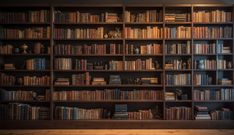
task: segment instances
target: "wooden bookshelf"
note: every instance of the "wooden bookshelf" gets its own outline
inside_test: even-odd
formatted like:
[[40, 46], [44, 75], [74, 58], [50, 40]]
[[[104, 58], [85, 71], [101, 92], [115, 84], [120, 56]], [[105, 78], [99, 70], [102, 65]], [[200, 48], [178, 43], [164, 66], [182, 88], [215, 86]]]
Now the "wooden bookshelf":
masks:
[[[118, 129], [125, 128], [129, 129], [140, 128], [154, 129], [155, 128], [192, 128], [196, 129], [207, 128], [234, 128], [234, 99], [224, 100], [219, 99], [201, 100], [195, 100], [194, 90], [222, 91], [220, 89], [231, 89], [234, 91], [234, 34], [234, 5], [210, 4], [185, 4], [163, 5], [159, 4], [151, 5], [120, 5], [34, 5], [16, 6], [2, 5], [1, 13], [12, 11], [14, 13], [24, 13], [45, 10], [47, 16], [43, 22], [31, 20], [33, 18], [27, 18], [23, 21], [12, 21], [10, 17], [8, 22], [0, 22], [0, 72], [9, 75], [15, 76], [17, 80], [14, 85], [1, 84], [0, 88], [9, 91], [35, 91], [38, 95], [43, 94], [48, 90], [50, 94], [49, 100], [0, 100], [1, 105], [7, 105], [11, 103], [17, 103], [30, 105], [30, 107], [44, 107], [48, 108], [48, 118], [44, 120], [39, 119], [33, 120], [0, 120], [0, 129], [25, 129], [31, 128], [36, 129], [55, 128], [74, 129], [78, 128], [83, 129], [91, 129], [114, 128]], [[162, 99], [156, 99], [152, 100], [144, 99], [131, 99], [69, 100], [53, 100], [53, 93], [64, 91], [104, 91], [108, 89], [110, 90], [129, 91], [138, 91], [149, 90], [162, 92]], [[56, 106], [76, 107], [86, 109], [104, 108], [110, 112], [110, 118], [73, 120], [58, 120], [56, 116]], [[157, 108], [157, 113], [151, 120], [130, 120], [126, 119], [120, 120], [113, 119], [115, 104], [127, 104], [130, 112], [137, 112], [141, 110], [153, 109]], [[31, 38], [21, 37], [15, 33], [15, 38], [4, 36], [4, 32], [1, 33], [1, 28], [12, 29], [37, 28], [35, 27], [45, 28], [49, 27], [49, 38]], [[231, 119], [217, 120], [196, 120], [196, 106], [208, 106], [209, 112], [226, 108], [230, 109], [233, 115]], [[207, 27], [212, 28], [219, 27], [227, 27], [232, 29], [228, 38], [225, 34], [218, 37], [200, 38], [195, 37], [195, 27]], [[137, 69], [133, 70], [128, 67], [125, 69], [119, 70], [111, 69], [110, 61], [136, 62], [138, 59], [145, 61], [148, 59], [152, 59], [150, 70], [147, 64], [141, 69]], [[26, 76], [40, 76], [46, 75], [50, 76], [49, 85], [20, 85], [18, 78]], [[185, 120], [168, 120], [168, 109], [174, 107], [180, 109], [184, 107], [190, 108], [189, 119]], [[194, 13], [201, 14], [205, 12], [210, 13], [214, 11], [231, 15], [231, 21], [226, 21], [228, 17], [221, 19], [208, 20], [197, 21]], [[45, 68], [41, 70], [29, 70], [25, 68], [25, 61], [29, 59], [35, 59], [42, 58], [46, 60], [44, 64]], [[200, 60], [225, 60], [226, 67], [219, 69], [217, 61], [214, 69], [208, 66], [200, 67], [194, 63]], [[72, 75], [86, 74], [88, 72], [90, 79], [90, 84], [73, 84], [72, 79]], [[72, 67], [65, 70], [56, 68], [56, 58], [62, 58], [71, 59]], [[208, 45], [215, 44], [215, 53], [204, 53], [199, 49], [200, 53], [195, 53], [195, 46], [202, 44]], [[211, 83], [203, 84], [195, 84], [194, 79], [197, 74], [204, 74], [212, 78]], [[157, 78], [159, 82], [151, 84], [137, 83], [130, 83], [136, 78], [140, 79], [148, 77]], [[83, 46], [87, 44], [90, 50], [82, 48], [80, 53], [78, 48], [62, 49], [56, 53], [55, 47], [59, 45]], [[175, 95], [176, 100], [166, 100], [166, 94], [172, 92], [176, 93], [179, 89], [187, 98], [183, 99]], [[124, 83], [120, 84], [109, 84], [111, 75], [119, 75]], [[147, 46], [151, 47], [155, 44], [160, 46], [160, 51], [152, 53], [152, 49], [143, 53], [143, 48]], [[107, 83], [102, 85], [92, 85], [92, 82], [95, 77], [104, 78]], [[56, 85], [55, 83], [58, 78], [68, 78], [70, 85]], [[39, 53], [34, 53], [34, 45], [39, 42], [43, 45], [44, 50]], [[11, 53], [1, 53], [1, 46], [12, 45], [13, 47]], [[86, 69], [76, 69], [75, 64], [78, 68], [77, 60], [86, 60], [86, 62], [80, 68], [85, 65]], [[94, 45], [105, 45], [106, 49], [104, 53], [97, 52], [97, 47], [93, 48]], [[17, 69], [4, 69], [4, 64], [13, 63]], [[190, 79], [178, 78], [174, 76], [183, 74], [185, 75], [189, 74]], [[82, 29], [79, 34], [74, 34], [72, 29]], [[98, 28], [103, 29], [101, 36], [98, 38]], [[178, 26], [182, 28], [181, 34], [176, 33]], [[61, 28], [67, 31], [60, 33], [55, 31]], [[22, 44], [26, 44], [29, 47], [23, 51]], [[87, 63], [92, 63], [92, 69], [88, 69]], [[69, 17], [65, 18], [68, 13], [73, 14], [73, 18]], [[222, 46], [222, 52], [218, 52], [218, 45]], [[112, 43], [115, 47], [114, 51], [109, 47]], [[133, 45], [134, 47], [127, 50], [127, 45]], [[158, 28], [159, 32], [152, 31], [153, 28]], [[204, 51], [211, 51], [210, 49], [203, 47]], [[167, 64], [173, 64], [173, 67], [166, 67]], [[129, 27], [133, 31], [124, 31]], [[190, 31], [186, 31], [186, 27], [190, 27]], [[228, 48], [228, 52], [224, 52], [224, 48]], [[100, 62], [102, 69], [94, 69], [95, 67], [100, 68]], [[165, 28], [171, 28], [169, 33]], [[139, 62], [133, 66], [139, 67]], [[156, 60], [159, 65], [156, 69]], [[231, 81], [231, 84], [227, 83], [224, 81]], [[166, 33], [171, 36], [166, 38]], [[232, 66], [227, 66], [229, 61]], [[174, 75], [170, 78], [166, 75]], [[39, 17], [38, 13], [34, 19]], [[173, 60], [177, 62], [177, 67]], [[118, 45], [121, 45], [118, 51]], [[142, 32], [143, 28], [146, 32]], [[61, 36], [57, 34], [65, 34]], [[17, 53], [14, 51], [18, 49]]]

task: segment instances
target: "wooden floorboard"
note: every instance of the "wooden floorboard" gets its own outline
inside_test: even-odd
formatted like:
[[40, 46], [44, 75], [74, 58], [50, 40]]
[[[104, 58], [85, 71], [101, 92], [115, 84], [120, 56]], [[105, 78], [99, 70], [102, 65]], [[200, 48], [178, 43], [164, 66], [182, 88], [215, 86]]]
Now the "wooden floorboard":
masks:
[[234, 129], [232, 130], [0, 130], [0, 135], [234, 135]]

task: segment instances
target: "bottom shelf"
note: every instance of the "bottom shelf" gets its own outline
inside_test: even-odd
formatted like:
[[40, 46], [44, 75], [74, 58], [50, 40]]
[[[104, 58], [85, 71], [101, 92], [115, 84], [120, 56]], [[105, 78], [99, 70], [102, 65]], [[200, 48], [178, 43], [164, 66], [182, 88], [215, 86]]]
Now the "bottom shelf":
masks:
[[0, 129], [233, 129], [234, 127], [234, 120], [201, 120], [197, 121], [193, 120], [34, 120], [36, 121], [30, 120], [24, 120], [20, 121], [12, 120], [3, 120], [5, 121], [0, 121]]

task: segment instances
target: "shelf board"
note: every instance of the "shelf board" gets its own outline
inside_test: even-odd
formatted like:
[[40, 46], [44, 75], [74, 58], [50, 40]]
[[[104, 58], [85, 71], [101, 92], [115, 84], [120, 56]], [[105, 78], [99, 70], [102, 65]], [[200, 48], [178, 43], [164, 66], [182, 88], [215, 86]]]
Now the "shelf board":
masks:
[[193, 100], [193, 102], [204, 103], [202, 102], [206, 103], [204, 102], [215, 103], [221, 102], [225, 103], [228, 102], [226, 103], [230, 102], [234, 102], [234, 99], [233, 101], [231, 100], [203, 100], [201, 101], [197, 100]]
[[219, 71], [233, 71], [234, 69], [216, 69]]
[[63, 54], [65, 55], [61, 54], [62, 55], [58, 54], [60, 55], [56, 54], [53, 56], [58, 57], [122, 57], [125, 55], [121, 54], [101, 54], [103, 55], [99, 54], [78, 54], [80, 55], [76, 54]]
[[192, 69], [165, 69], [166, 72], [187, 72], [192, 71]]
[[13, 56], [11, 57], [15, 56], [19, 56], [32, 57], [36, 57], [36, 56], [40, 57], [41, 56], [42, 57], [43, 56], [47, 57], [51, 55], [49, 54], [0, 54], [0, 56], [7, 56], [9, 57]]
[[33, 129], [53, 129], [57, 128], [64, 129], [103, 129], [104, 126], [106, 130], [107, 129], [169, 129], [173, 128], [178, 129], [192, 129], [190, 128], [197, 129], [218, 129], [222, 128], [229, 129], [233, 129], [233, 124], [234, 120], [162, 120], [158, 119], [146, 120], [117, 120], [111, 119], [89, 120], [59, 120], [53, 119], [55, 120], [2, 120], [0, 123], [0, 129]]
[[11, 22], [9, 23], [0, 23], [0, 25], [50, 25], [50, 23], [48, 22], [34, 22], [36, 23], [32, 22]]
[[163, 54], [126, 54], [123, 56], [130, 57], [152, 57], [163, 56]]
[[161, 25], [164, 23], [162, 22], [125, 22], [125, 25]]
[[165, 56], [184, 56], [182, 57], [187, 56], [192, 56], [192, 54], [165, 54]]
[[50, 88], [51, 87], [50, 85], [48, 86], [42, 85], [38, 86], [40, 85], [34, 86], [27, 86], [23, 85], [25, 86], [17, 85], [3, 85], [0, 87], [7, 88], [28, 88], [26, 87], [31, 88]]
[[10, 40], [15, 41], [50, 41], [50, 38], [4, 38], [0, 39], [0, 40], [7, 41], [12, 41]]
[[193, 40], [201, 41], [205, 41], [208, 40], [206, 41], [217, 40], [233, 40], [233, 38], [193, 38]]
[[88, 40], [93, 41], [121, 41], [124, 39], [122, 38], [112, 38], [114, 39], [109, 38], [103, 39], [105, 38], [84, 38], [70, 39], [64, 39], [54, 38], [55, 41], [90, 41]]
[[190, 103], [193, 101], [191, 100], [165, 100], [166, 103], [175, 103], [173, 102], [181, 103], [185, 102]]
[[14, 70], [0, 70], [0, 72], [31, 72], [29, 73], [33, 72], [37, 72], [41, 73], [45, 72], [49, 72], [52, 70], [26, 70], [22, 69], [24, 70], [18, 69]]
[[192, 85], [167, 85], [166, 83], [165, 87], [192, 87]]
[[122, 22], [82, 22], [68, 23], [63, 23], [55, 22], [54, 25], [121, 25], [124, 23]]
[[205, 54], [192, 54], [195, 56], [216, 56], [216, 54], [207, 54], [203, 53]]
[[188, 40], [192, 40], [192, 38], [165, 38], [166, 41], [181, 41]]
[[231, 25], [234, 23], [230, 22], [193, 22], [194, 25]]
[[199, 87], [233, 87], [233, 85], [193, 85], [193, 86], [198, 88]]
[[51, 101], [41, 101], [31, 100], [25, 101], [27, 100], [12, 100], [10, 101], [0, 101], [2, 103], [48, 103]]
[[111, 88], [117, 88], [115, 87], [120, 88], [126, 88], [131, 87], [135, 88], [133, 87], [137, 87], [142, 88], [140, 87], [144, 88], [149, 87], [155, 88], [153, 87], [164, 87], [161, 85], [68, 85], [70, 86], [62, 85], [54, 85], [55, 88], [60, 88], [58, 87], [65, 88], [72, 88], [77, 87], [92, 88], [97, 88], [95, 87], [100, 88], [104, 87]]
[[193, 23], [191, 22], [166, 22], [165, 20], [165, 24], [168, 25], [191, 25]]
[[195, 69], [192, 71], [197, 72], [209, 72], [216, 71], [216, 69]]
[[154, 41], [155, 39], [155, 41], [159, 40], [163, 40], [163, 38], [125, 38], [126, 41]]
[[133, 103], [150, 102], [154, 103], [155, 102], [165, 102], [162, 100], [142, 100], [138, 99], [140, 100], [92, 100], [94, 101], [86, 100], [81, 100], [73, 101], [75, 100], [71, 101], [73, 100], [65, 101], [62, 100], [58, 101], [52, 101], [55, 103]]
[[230, 53], [217, 53], [218, 56], [232, 56], [234, 54]]
[[160, 70], [54, 70], [54, 72], [124, 72], [122, 73], [129, 72], [161, 72], [164, 70], [160, 69], [162, 70], [158, 69]]

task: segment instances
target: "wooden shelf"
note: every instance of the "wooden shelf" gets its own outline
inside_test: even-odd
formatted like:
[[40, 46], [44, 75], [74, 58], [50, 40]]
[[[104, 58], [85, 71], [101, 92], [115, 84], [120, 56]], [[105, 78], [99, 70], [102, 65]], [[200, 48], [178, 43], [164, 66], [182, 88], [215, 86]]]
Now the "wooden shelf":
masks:
[[[219, 73], [223, 73], [226, 78], [234, 79], [234, 69], [174, 69], [138, 70], [75, 70], [73, 65], [72, 70], [56, 70], [54, 60], [57, 58], [86, 59], [91, 61], [102, 60], [106, 61], [115, 60], [126, 61], [130, 60], [151, 58], [160, 62], [160, 67], [164, 67], [167, 60], [178, 58], [185, 60], [191, 57], [192, 63], [191, 67], [195, 67], [194, 60], [200, 57], [211, 58], [215, 60], [222, 56], [225, 59], [234, 63], [234, 55], [233, 49], [234, 37], [228, 38], [195, 38], [192, 28], [203, 26], [215, 27], [216, 26], [227, 26], [234, 28], [234, 22], [194, 22], [192, 18], [193, 12], [198, 10], [213, 9], [219, 8], [230, 11], [234, 14], [234, 6], [223, 4], [131, 4], [127, 5], [123, 4], [100, 4], [94, 5], [66, 4], [16, 5], [1, 5], [6, 11], [10, 10], [18, 12], [18, 9], [12, 9], [16, 7], [23, 11], [38, 9], [48, 9], [50, 12], [50, 22], [40, 23], [22, 22], [0, 23], [0, 26], [5, 27], [23, 28], [28, 27], [50, 27], [50, 38], [4, 38], [0, 39], [3, 45], [8, 44], [16, 45], [17, 47], [25, 42], [41, 42], [51, 48], [51, 54], [0, 54], [1, 60], [7, 63], [12, 63], [25, 66], [25, 59], [43, 57], [48, 61], [47, 70], [28, 70], [24, 69], [8, 70], [0, 70], [0, 72], [17, 76], [26, 75], [43, 74], [51, 76], [50, 85], [29, 86], [15, 85], [1, 85], [0, 88], [8, 90], [30, 90], [42, 92], [49, 89], [51, 94], [56, 91], [83, 90], [91, 90], [118, 89], [127, 91], [138, 90], [160, 90], [163, 95], [163, 100], [69, 100], [53, 100], [52, 98], [48, 101], [23, 101], [19, 100], [15, 101], [0, 101], [1, 104], [16, 103], [23, 103], [31, 105], [49, 107], [49, 120], [0, 120], [0, 129], [52, 129], [56, 128], [71, 129], [75, 129], [79, 128], [84, 129], [114, 129], [122, 129], [126, 128], [131, 129], [143, 128], [147, 129], [180, 128], [200, 128], [234, 128], [234, 120], [166, 120], [166, 108], [172, 106], [187, 106], [192, 108], [191, 118], [194, 119], [195, 114], [194, 106], [197, 104], [223, 105], [223, 107], [229, 107], [234, 112], [234, 100], [215, 100], [201, 101], [193, 100], [194, 89], [217, 89], [228, 88], [233, 89], [234, 85], [218, 85]], [[132, 110], [137, 109], [147, 108], [158, 105], [162, 118], [159, 120], [155, 119], [149, 120], [116, 120], [112, 119], [90, 120], [56, 120], [55, 113], [55, 107], [59, 105], [66, 106], [74, 106], [86, 108], [92, 108], [92, 106], [113, 110], [115, 104], [128, 104]], [[138, 84], [104, 85], [70, 85], [68, 86], [54, 85], [54, 81], [59, 77], [67, 77], [71, 80], [71, 74], [85, 73], [89, 72], [91, 76], [91, 81], [95, 77], [106, 77], [111, 74], [116, 75], [121, 75], [122, 78], [131, 77], [135, 78], [157, 76], [161, 84], [143, 85]], [[124, 15], [124, 11], [140, 10], [161, 10], [164, 17], [168, 10], [184, 10], [191, 15], [191, 22], [166, 22], [164, 18], [158, 19], [164, 21], [154, 22], [126, 22]], [[115, 11], [122, 17], [120, 22], [89, 22], [61, 23], [53, 21], [55, 11], [77, 11], [80, 9], [85, 12], [89, 12], [96, 13], [96, 9], [98, 14], [106, 10], [109, 12]], [[124, 54], [55, 54], [54, 47], [59, 44], [64, 44], [81, 45], [90, 43], [104, 44], [115, 43], [120, 44]], [[91, 28], [104, 27], [104, 34], [118, 26], [122, 31], [122, 38], [81, 38], [61, 39], [54, 36], [55, 28], [73, 28], [71, 27]], [[230, 46], [232, 53], [198, 54], [194, 54], [194, 43], [201, 41], [206, 41], [209, 43], [215, 43], [219, 40], [224, 41], [224, 46]], [[124, 31], [126, 27], [139, 28], [146, 28], [146, 26], [158, 26], [163, 29], [162, 38], [127, 38]], [[161, 44], [162, 54], [126, 54], [126, 44], [143, 45], [151, 43], [157, 43]], [[186, 26], [191, 27], [191, 38], [167, 38], [164, 36], [165, 27]], [[191, 85], [167, 85], [165, 76], [170, 73], [187, 73], [191, 75]], [[191, 54], [167, 54], [166, 47], [167, 43], [186, 43], [187, 41], [191, 42], [190, 48]], [[212, 85], [193, 85], [193, 77], [200, 72], [206, 72], [212, 75], [214, 82]], [[178, 100], [168, 101], [164, 99], [166, 92], [175, 89], [180, 89], [188, 95], [188, 100]], [[234, 35], [234, 30], [231, 35]], [[110, 81], [106, 80], [107, 84]]]
[[126, 25], [161, 25], [164, 23], [162, 22], [125, 22]]
[[0, 70], [0, 72], [31, 72], [29, 73], [33, 72], [40, 73], [46, 72], [50, 72], [52, 70], [26, 70], [22, 69], [24, 70], [17, 69], [15, 70]]
[[54, 25], [121, 25], [124, 23], [122, 22], [112, 22], [114, 23], [106, 22], [84, 22], [70, 23], [56, 23], [55, 21]]
[[11, 23], [0, 23], [0, 25], [50, 25], [50, 23], [48, 22], [42, 22], [44, 23], [37, 22], [33, 23], [35, 22], [13, 22]]
[[101, 120], [5, 120], [1, 121], [0, 125], [0, 129], [53, 129], [57, 128], [64, 129], [103, 129], [104, 126], [106, 130], [107, 129], [172, 129], [170, 128], [179, 129], [192, 129], [190, 128], [197, 129], [221, 129], [223, 128], [228, 129], [232, 129], [234, 128], [233, 124], [234, 120], [156, 120], [118, 120], [108, 119], [105, 119]]
[[178, 103], [192, 103], [194, 101], [190, 100], [172, 100], [174, 101], [170, 100], [165, 100], [166, 103], [175, 103], [173, 102]]
[[40, 38], [36, 39], [35, 37], [35, 39], [31, 38], [11, 38], [13, 39], [7, 38], [9, 39], [4, 38], [2, 39], [0, 39], [0, 40], [7, 41], [50, 41], [50, 39], [46, 38]]
[[0, 56], [14, 57], [17, 56], [32, 57], [37, 57], [35, 56], [41, 57], [39, 56], [43, 57], [41, 56], [45, 57], [43, 56], [47, 57], [51, 55], [49, 54], [0, 54]]
[[164, 70], [159, 70], [161, 69], [157, 70], [54, 70], [54, 72], [121, 72], [119, 73], [124, 72], [122, 73], [131, 72], [161, 72]]
[[55, 41], [80, 41], [84, 40], [85, 41], [90, 41], [88, 40], [93, 41], [120, 41], [124, 40], [121, 38], [117, 39], [116, 37], [116, 39], [112, 39], [108, 38], [107, 39], [95, 38], [88, 38], [74, 39], [62, 39], [54, 38]]
[[51, 101], [39, 101], [33, 100], [29, 101], [21, 100], [13, 100], [11, 101], [0, 101], [0, 103], [48, 103]]
[[233, 23], [231, 22], [193, 22], [194, 25], [233, 25]]
[[217, 40], [234, 40], [231, 38], [193, 38], [193, 40], [204, 41]]
[[191, 40], [193, 39], [191, 38], [165, 38], [166, 41], [175, 41], [173, 40], [178, 41]]
[[78, 55], [74, 54], [64, 55], [56, 55], [58, 54], [54, 55], [54, 57], [123, 57], [123, 54], [105, 54], [101, 55], [97, 54], [82, 54]]
[[162, 100], [99, 100], [87, 101], [89, 100], [85, 101], [83, 100], [73, 101], [69, 100], [71, 101], [64, 101], [60, 100], [62, 101], [52, 101], [55, 103], [139, 103], [146, 102], [144, 103], [150, 102], [154, 103], [157, 102], [155, 103], [160, 102], [165, 102]]
[[28, 88], [26, 87], [31, 88], [49, 88], [52, 86], [41, 86], [43, 85], [39, 86], [40, 85], [36, 86], [27, 86], [23, 85], [25, 86], [17, 85], [13, 85], [9, 86], [5, 85], [3, 85], [0, 87], [7, 88]]
[[147, 88], [145, 87], [149, 88], [147, 87], [151, 88], [158, 87], [164, 87], [161, 85], [68, 85], [70, 86], [62, 85], [54, 85], [55, 88], [61, 88], [59, 87], [64, 88], [70, 88], [79, 87], [90, 88], [94, 87], [92, 88], [99, 88], [103, 87], [110, 88], [126, 88], [130, 87], [131, 89], [131, 87], [135, 88], [139, 87], [140, 88]]
[[165, 22], [166, 25], [191, 25], [193, 23], [191, 22]]

